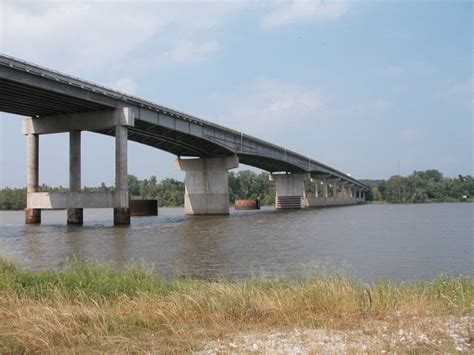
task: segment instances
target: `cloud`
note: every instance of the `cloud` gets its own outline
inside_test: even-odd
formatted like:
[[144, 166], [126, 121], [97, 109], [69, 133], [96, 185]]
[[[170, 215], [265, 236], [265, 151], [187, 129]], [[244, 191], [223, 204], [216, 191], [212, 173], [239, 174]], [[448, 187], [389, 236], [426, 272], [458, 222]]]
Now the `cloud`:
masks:
[[444, 89], [438, 91], [435, 96], [443, 99], [452, 101], [466, 105], [472, 109], [474, 106], [474, 82], [472, 78], [471, 78], [466, 81], [455, 83], [448, 87]]
[[138, 86], [137, 82], [134, 79], [126, 77], [125, 78], [121, 78], [112, 83], [108, 84], [107, 86], [113, 89], [129, 94], [133, 95], [137, 94], [137, 90]]
[[[235, 19], [235, 14], [247, 4], [242, 2], [205, 3], [201, 2], [184, 4], [179, 2], [116, 2], [108, 1], [86, 2], [20, 2], [9, 0], [2, 0], [0, 19], [2, 52], [65, 71], [79, 73], [94, 71], [120, 64], [125, 57], [133, 55], [135, 50], [146, 44], [149, 54], [155, 57], [165, 52], [167, 48], [174, 48], [172, 58], [181, 58], [180, 54], [190, 50], [202, 54], [211, 54], [216, 45], [213, 41], [217, 28]], [[188, 43], [197, 43], [192, 46]]]
[[316, 127], [314, 122], [343, 121], [367, 121], [381, 119], [393, 106], [393, 102], [383, 98], [375, 98], [349, 103], [314, 85], [300, 85], [295, 83], [272, 79], [260, 79], [230, 93], [215, 93], [210, 96], [202, 115], [212, 121], [240, 131], [273, 141], [282, 135], [291, 135], [292, 131], [301, 132], [302, 127]]
[[387, 66], [383, 71], [384, 75], [390, 77], [395, 77], [399, 76], [404, 73], [404, 69], [402, 67], [398, 66]]
[[375, 98], [374, 99], [356, 103], [344, 105], [338, 105], [330, 110], [328, 112], [328, 116], [332, 118], [351, 119], [353, 120], [358, 119], [366, 119], [376, 117], [380, 117], [379, 115], [389, 110], [393, 107], [393, 103], [387, 99]]
[[268, 79], [260, 79], [239, 92], [228, 95], [220, 93], [211, 95], [210, 102], [215, 111], [209, 115], [214, 117], [215, 121], [229, 126], [235, 129], [255, 135], [267, 136], [273, 136], [276, 132], [296, 126], [300, 129], [299, 124], [308, 119], [312, 119], [323, 110], [328, 99], [319, 88], [309, 87]]
[[317, 21], [332, 20], [336, 20], [340, 18], [348, 12], [350, 8], [347, 2], [316, 0], [312, 1], [300, 0], [295, 0], [288, 2], [282, 2], [265, 15], [263, 17], [261, 21], [261, 25], [265, 30], [292, 24], [301, 21], [306, 21], [313, 20]]
[[218, 42], [214, 40], [201, 43], [194, 43], [190, 41], [182, 41], [178, 43], [169, 51], [165, 53], [166, 57], [175, 62], [182, 63], [189, 63], [194, 62], [201, 61], [205, 59], [219, 50], [220, 46]]

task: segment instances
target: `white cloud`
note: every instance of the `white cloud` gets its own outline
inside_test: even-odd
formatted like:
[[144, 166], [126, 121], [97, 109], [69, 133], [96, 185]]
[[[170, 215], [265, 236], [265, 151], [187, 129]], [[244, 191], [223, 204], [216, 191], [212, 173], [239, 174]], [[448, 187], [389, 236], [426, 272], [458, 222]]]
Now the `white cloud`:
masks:
[[290, 83], [286, 83], [276, 80], [261, 79], [239, 92], [228, 95], [219, 93], [211, 96], [211, 106], [215, 112], [209, 115], [216, 121], [238, 130], [256, 135], [260, 135], [268, 138], [278, 131], [295, 127], [300, 128], [299, 124], [307, 119], [313, 119], [324, 109], [327, 99], [319, 88], [307, 87]]
[[365, 119], [377, 117], [380, 117], [381, 114], [389, 110], [394, 105], [390, 100], [377, 98], [375, 99], [369, 100], [348, 105], [343, 105], [335, 107], [328, 112], [328, 116], [336, 118], [347, 119]]
[[335, 120], [343, 122], [380, 119], [393, 107], [393, 103], [389, 100], [382, 98], [375, 98], [353, 103], [344, 102], [316, 86], [308, 86], [271, 79], [261, 79], [231, 93], [215, 93], [210, 96], [210, 100], [206, 104], [206, 108], [202, 115], [212, 121], [240, 131], [273, 141], [281, 136], [291, 136], [292, 132], [301, 132], [302, 127], [315, 127], [314, 121], [324, 121]]
[[466, 81], [455, 83], [448, 87], [442, 90], [440, 90], [436, 93], [436, 97], [438, 97], [447, 100], [454, 100], [454, 102], [459, 102], [471, 108], [474, 107], [474, 82], [472, 78], [471, 78]]
[[445, 97], [462, 96], [472, 96], [473, 94], [473, 80], [469, 80], [464, 82], [456, 83], [444, 90], [440, 91], [440, 95]]
[[327, 20], [336, 20], [340, 18], [348, 12], [350, 8], [348, 2], [336, 1], [314, 0], [315, 1], [305, 0], [294, 0], [289, 2], [283, 2], [278, 5], [262, 18], [261, 24], [263, 28], [268, 29], [288, 25], [300, 21], [314, 20], [318, 21]]
[[[2, 52], [61, 70], [79, 74], [88, 71], [96, 71], [120, 63], [121, 59], [133, 55], [134, 51], [146, 43], [151, 56], [155, 57], [168, 48], [184, 43], [207, 43], [207, 47], [200, 49], [211, 55], [213, 37], [217, 28], [234, 19], [236, 13], [247, 3], [237, 2], [209, 3], [201, 2], [183, 4], [179, 2], [113, 2], [109, 1], [85, 2], [18, 2], [10, 0], [2, 0], [0, 19]], [[176, 56], [180, 57], [177, 49]]]
[[181, 41], [176, 44], [171, 50], [165, 53], [166, 57], [175, 62], [182, 63], [188, 63], [200, 61], [205, 59], [220, 49], [220, 44], [216, 41], [209, 41], [201, 43], [194, 43], [190, 41]]
[[133, 79], [131, 78], [125, 77], [119, 79], [114, 82], [107, 85], [109, 87], [116, 90], [129, 94], [133, 95], [137, 94], [137, 90], [138, 86], [137, 82]]

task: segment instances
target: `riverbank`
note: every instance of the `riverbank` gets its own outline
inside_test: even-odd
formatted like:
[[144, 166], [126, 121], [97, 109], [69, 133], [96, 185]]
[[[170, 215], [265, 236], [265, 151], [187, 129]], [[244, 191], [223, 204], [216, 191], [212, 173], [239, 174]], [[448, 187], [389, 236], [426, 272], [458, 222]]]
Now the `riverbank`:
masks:
[[254, 279], [244, 282], [211, 281], [182, 279], [166, 280], [153, 276], [145, 270], [134, 268], [115, 270], [111, 267], [77, 264], [61, 272], [46, 271], [34, 273], [21, 269], [14, 264], [3, 260], [0, 264], [0, 352], [64, 352], [73, 350], [80, 352], [201, 352], [205, 353], [258, 351], [265, 352], [318, 352], [363, 350], [376, 352], [407, 351], [452, 352], [473, 350], [474, 282], [471, 278], [439, 278], [429, 282], [402, 284], [383, 282], [367, 285], [359, 283], [343, 275], [317, 275], [305, 281], [282, 279]]

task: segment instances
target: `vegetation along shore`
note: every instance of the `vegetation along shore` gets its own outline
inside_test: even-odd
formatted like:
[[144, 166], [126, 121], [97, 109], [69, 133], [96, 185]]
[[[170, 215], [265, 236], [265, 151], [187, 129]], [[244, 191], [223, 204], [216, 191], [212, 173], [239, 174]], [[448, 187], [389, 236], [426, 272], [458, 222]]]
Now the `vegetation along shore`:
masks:
[[[387, 180], [360, 180], [372, 188], [367, 197], [369, 201], [391, 203], [414, 203], [471, 201], [474, 195], [474, 178], [470, 176], [464, 176], [460, 175], [456, 178], [445, 178], [438, 170], [429, 170], [425, 171], [416, 171], [408, 177], [394, 176]], [[183, 206], [184, 200], [184, 183], [176, 180], [167, 178], [158, 183], [156, 176], [141, 180], [130, 174], [128, 180], [129, 191], [131, 198], [158, 199], [160, 207], [174, 207]], [[258, 199], [262, 205], [274, 205], [275, 193], [275, 187], [269, 180], [268, 173], [264, 172], [258, 174], [248, 170], [244, 170], [237, 173], [229, 172], [229, 192], [231, 204], [237, 199]], [[0, 189], [0, 210], [23, 210], [26, 206], [26, 188], [6, 188]], [[85, 187], [83, 191], [103, 191], [115, 189], [103, 183], [97, 187]], [[39, 189], [44, 192], [51, 191], [67, 191], [65, 187], [50, 187], [43, 184]], [[306, 182], [306, 194], [314, 194], [315, 188], [314, 183]]]
[[317, 274], [303, 280], [279, 278], [238, 281], [212, 281], [185, 279], [166, 279], [154, 276], [148, 271], [138, 268], [117, 269], [109, 266], [73, 264], [64, 271], [29, 272], [2, 258], [0, 264], [0, 353], [43, 352], [166, 352], [173, 353], [192, 352], [205, 353], [240, 352], [361, 352], [428, 352], [451, 353], [472, 351], [474, 339], [474, 279], [467, 277], [440, 277], [432, 281], [409, 283], [395, 283], [387, 281], [365, 284], [340, 274]]

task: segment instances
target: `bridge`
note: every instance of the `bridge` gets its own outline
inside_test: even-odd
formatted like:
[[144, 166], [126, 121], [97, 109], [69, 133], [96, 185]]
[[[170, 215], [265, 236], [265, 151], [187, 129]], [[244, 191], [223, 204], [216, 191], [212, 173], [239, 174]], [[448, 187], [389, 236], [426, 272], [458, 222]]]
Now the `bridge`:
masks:
[[[185, 214], [229, 214], [228, 169], [237, 168], [240, 162], [270, 172], [270, 179], [276, 183], [276, 209], [355, 204], [365, 201], [365, 193], [369, 187], [350, 176], [327, 165], [305, 156], [243, 133], [142, 99], [9, 56], [0, 54], [0, 111], [27, 116], [23, 123], [23, 133], [27, 138], [27, 206], [25, 213], [25, 223], [41, 223], [41, 209], [67, 209], [69, 224], [83, 224], [83, 208], [114, 208], [114, 224], [130, 224], [130, 215], [127, 176], [127, 141], [131, 140], [177, 155], [176, 165], [178, 169], [186, 172], [185, 183]], [[107, 192], [81, 192], [81, 131], [89, 131], [115, 137], [116, 153], [116, 190]], [[65, 193], [39, 193], [39, 135], [53, 133], [69, 133], [70, 138], [69, 151], [70, 191]], [[316, 184], [316, 194], [310, 197], [305, 195], [305, 182], [308, 178]]]

